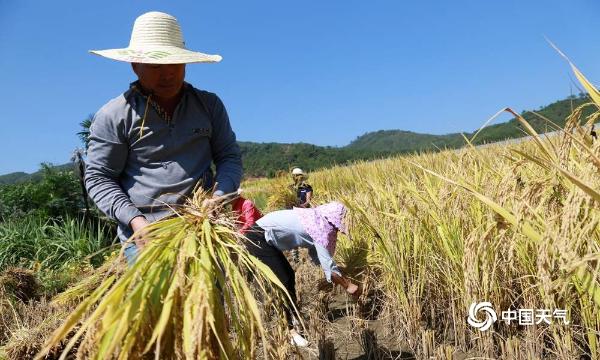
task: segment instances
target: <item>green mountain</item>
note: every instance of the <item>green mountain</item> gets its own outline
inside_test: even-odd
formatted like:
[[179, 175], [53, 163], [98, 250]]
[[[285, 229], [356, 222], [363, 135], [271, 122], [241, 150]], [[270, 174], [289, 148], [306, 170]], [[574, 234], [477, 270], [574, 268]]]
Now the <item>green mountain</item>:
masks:
[[0, 176], [0, 184], [8, 184], [17, 183], [22, 181], [30, 176], [31, 175], [24, 172], [14, 172], [12, 173], [11, 173]]
[[[347, 148], [377, 151], [386, 151], [392, 153], [401, 153], [449, 148], [457, 148], [465, 145], [465, 141], [462, 135], [458, 133], [439, 135], [423, 134], [398, 130], [383, 130], [367, 133], [359, 137], [350, 143]], [[542, 133], [552, 131], [564, 126], [566, 118], [574, 108], [587, 102], [587, 98], [580, 95], [555, 102], [536, 111], [526, 111], [521, 114], [533, 127], [537, 132]], [[513, 118], [510, 121], [485, 127], [475, 138], [474, 145], [495, 142], [525, 136], [525, 132], [518, 120]], [[476, 131], [463, 134], [470, 139], [475, 135]], [[541, 116], [556, 124], [556, 127], [540, 117]], [[587, 110], [587, 114], [591, 113], [591, 108]]]
[[358, 150], [363, 149], [376, 150], [394, 153], [402, 153], [423, 151], [432, 149], [455, 148], [463, 146], [465, 142], [461, 134], [457, 133], [441, 135], [424, 134], [401, 130], [381, 130], [379, 131], [366, 133], [350, 143], [347, 148]]
[[[3, 175], [0, 176], [0, 185], [6, 184], [10, 184], [21, 183], [29, 181], [36, 181], [41, 179], [43, 175], [43, 170], [40, 169], [36, 172], [30, 174], [23, 172], [15, 172]], [[61, 171], [74, 169], [74, 164], [70, 163], [66, 163], [64, 164], [51, 166], [55, 169]]]
[[[382, 130], [364, 134], [358, 137], [348, 145], [343, 147], [325, 147], [302, 143], [289, 144], [269, 143], [239, 142], [243, 158], [245, 177], [273, 176], [280, 170], [286, 171], [295, 166], [299, 166], [308, 171], [359, 160], [366, 160], [398, 154], [462, 147], [466, 142], [460, 133], [441, 135], [423, 134], [400, 130]], [[578, 106], [588, 101], [584, 94], [555, 102], [536, 111], [526, 111], [521, 114], [540, 133], [554, 130], [565, 125], [566, 117]], [[479, 144], [495, 142], [525, 136], [525, 132], [515, 118], [510, 121], [489, 126], [480, 131], [473, 142]], [[26, 174], [20, 171], [0, 176], [0, 185], [22, 182], [39, 178], [41, 173]], [[69, 163], [60, 165], [61, 169], [72, 169], [73, 165]], [[476, 131], [463, 134], [469, 139], [473, 138]], [[540, 117], [540, 115], [556, 124], [556, 127]]]
[[365, 159], [370, 159], [387, 155], [387, 152], [367, 149], [353, 149], [346, 147], [325, 147], [302, 143], [289, 144], [275, 143], [265, 143], [239, 142], [242, 154], [245, 176], [253, 177], [266, 176], [270, 177], [275, 175], [277, 171], [283, 170], [287, 171], [295, 166], [299, 166], [308, 170], [313, 170], [324, 167], [328, 167], [338, 164], [344, 164], [354, 160]]

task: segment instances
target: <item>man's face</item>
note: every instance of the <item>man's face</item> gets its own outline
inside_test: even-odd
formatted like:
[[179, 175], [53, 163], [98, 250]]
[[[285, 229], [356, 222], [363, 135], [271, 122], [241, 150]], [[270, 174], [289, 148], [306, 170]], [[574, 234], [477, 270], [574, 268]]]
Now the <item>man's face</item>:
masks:
[[182, 88], [185, 76], [185, 64], [168, 64], [164, 65], [154, 64], [150, 64], [132, 63], [132, 67], [138, 78], [143, 88], [152, 92], [154, 96], [165, 99], [170, 99], [176, 97]]

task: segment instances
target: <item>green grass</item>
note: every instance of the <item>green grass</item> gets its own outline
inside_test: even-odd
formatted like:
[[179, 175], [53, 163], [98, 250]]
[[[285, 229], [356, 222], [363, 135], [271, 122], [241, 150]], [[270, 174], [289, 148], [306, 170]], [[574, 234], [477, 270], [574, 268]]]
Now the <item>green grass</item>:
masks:
[[74, 218], [44, 220], [39, 217], [31, 216], [18, 219], [13, 219], [0, 223], [0, 270], [4, 269], [9, 266], [18, 266], [28, 268], [59, 269], [67, 264], [88, 261], [93, 265], [99, 265], [102, 261], [103, 250], [113, 242], [107, 225]]

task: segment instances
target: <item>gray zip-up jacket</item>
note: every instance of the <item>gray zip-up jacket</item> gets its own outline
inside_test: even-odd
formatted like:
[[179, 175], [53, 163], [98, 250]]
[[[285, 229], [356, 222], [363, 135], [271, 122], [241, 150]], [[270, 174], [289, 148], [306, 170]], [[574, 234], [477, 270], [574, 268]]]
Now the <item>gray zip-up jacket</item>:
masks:
[[[217, 194], [234, 192], [239, 186], [242, 174], [241, 153], [230, 125], [227, 113], [221, 101], [215, 94], [197, 89], [185, 82], [181, 101], [177, 106], [170, 122], [165, 121], [147, 101], [146, 97], [133, 88], [104, 105], [95, 115], [90, 130], [88, 154], [86, 165], [85, 184], [89, 194], [102, 212], [119, 222], [119, 236], [123, 242], [133, 234], [128, 223], [136, 216], [143, 215], [151, 222], [168, 214], [164, 204], [179, 204], [190, 194], [199, 181], [205, 189], [211, 189], [215, 181], [210, 167], [213, 161], [216, 167]], [[142, 137], [140, 131], [147, 104], [148, 106]]]

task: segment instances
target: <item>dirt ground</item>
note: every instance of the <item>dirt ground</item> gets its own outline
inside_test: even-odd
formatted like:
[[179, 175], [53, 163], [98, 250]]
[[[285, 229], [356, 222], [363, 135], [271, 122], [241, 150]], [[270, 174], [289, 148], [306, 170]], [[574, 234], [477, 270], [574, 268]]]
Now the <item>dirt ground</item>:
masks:
[[360, 320], [353, 314], [355, 305], [349, 303], [348, 298], [343, 294], [336, 294], [329, 304], [329, 310], [326, 314], [327, 322], [322, 321], [320, 338], [311, 339], [311, 347], [303, 352], [307, 359], [333, 359], [356, 360], [379, 359], [414, 359], [415, 357], [404, 347], [392, 336], [386, 334], [382, 324], [382, 320]]
[[298, 351], [295, 359], [315, 359], [326, 360], [341, 359], [348, 360], [415, 359], [414, 355], [387, 329], [385, 315], [381, 304], [370, 303], [370, 294], [360, 305], [349, 297], [341, 288], [325, 283], [323, 279], [323, 272], [320, 267], [312, 264], [306, 255], [301, 253], [299, 261], [289, 260], [296, 271], [297, 290], [300, 309], [306, 328], [304, 334], [310, 342], [309, 347]]

